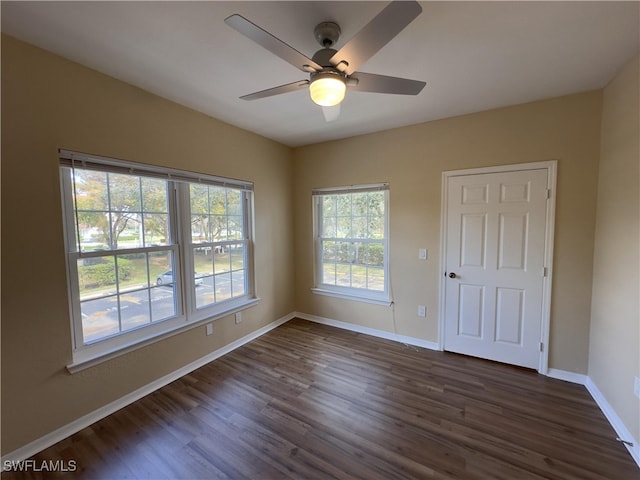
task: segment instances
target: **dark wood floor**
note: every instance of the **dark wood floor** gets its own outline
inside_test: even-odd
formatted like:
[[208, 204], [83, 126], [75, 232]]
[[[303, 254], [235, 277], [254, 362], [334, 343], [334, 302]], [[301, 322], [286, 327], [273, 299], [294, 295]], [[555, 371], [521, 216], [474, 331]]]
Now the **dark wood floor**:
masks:
[[[278, 479], [460, 479], [640, 479], [640, 471], [626, 451], [615, 439], [615, 433], [584, 387], [552, 379], [522, 369], [448, 353], [430, 351], [296, 319], [157, 391], [35, 456], [36, 464], [49, 460], [75, 460], [78, 469], [69, 478], [139, 479], [220, 478], [261, 480]], [[21, 475], [4, 473], [3, 478], [41, 478], [32, 472]]]

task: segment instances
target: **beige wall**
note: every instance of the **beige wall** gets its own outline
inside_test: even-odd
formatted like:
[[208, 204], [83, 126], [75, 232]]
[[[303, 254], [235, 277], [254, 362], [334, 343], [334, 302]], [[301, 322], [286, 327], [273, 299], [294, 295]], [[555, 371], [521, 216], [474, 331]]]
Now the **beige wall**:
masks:
[[[438, 301], [441, 198], [441, 173], [447, 170], [558, 159], [558, 184], [551, 323], [550, 367], [580, 373], [587, 372], [593, 247], [601, 109], [601, 92], [591, 92], [416, 125], [384, 132], [299, 148], [294, 151], [296, 238], [296, 303], [298, 311], [391, 332], [396, 328], [397, 333], [433, 342], [438, 340]], [[311, 188], [377, 182], [390, 181], [390, 266], [395, 308], [367, 304], [313, 294], [311, 194]], [[427, 319], [419, 318], [416, 313], [418, 304], [427, 305]], [[428, 248], [428, 261], [417, 260], [419, 247]]]
[[589, 358], [589, 375], [636, 440], [640, 440], [640, 400], [633, 395], [634, 376], [640, 377], [640, 254], [640, 196], [639, 191], [640, 177], [640, 80], [639, 76], [640, 60], [636, 55], [604, 90], [601, 151], [596, 222], [591, 327]]
[[[293, 290], [293, 220], [291, 195], [292, 169], [290, 148], [226, 124], [7, 37], [2, 37], [2, 442], [3, 455], [189, 363], [226, 344], [295, 310]], [[230, 317], [216, 321], [214, 335], [207, 337], [202, 326], [71, 376], [64, 368], [71, 360], [71, 338], [67, 296], [57, 152], [60, 148], [255, 181], [257, 292], [262, 302], [243, 313], [244, 322], [236, 326]]]

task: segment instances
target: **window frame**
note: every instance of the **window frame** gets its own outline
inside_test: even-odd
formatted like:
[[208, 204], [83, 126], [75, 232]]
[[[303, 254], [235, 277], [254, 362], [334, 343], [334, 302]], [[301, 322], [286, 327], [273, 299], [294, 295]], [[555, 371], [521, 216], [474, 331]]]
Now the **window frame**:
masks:
[[[259, 300], [255, 288], [253, 183], [244, 181], [143, 164], [64, 150], [59, 150], [61, 191], [69, 308], [70, 313], [73, 362], [66, 367], [72, 373], [114, 357], [257, 304]], [[149, 323], [99, 339], [85, 343], [83, 330], [78, 259], [156, 252], [157, 251], [171, 252], [174, 283], [174, 294], [175, 316], [153, 322], [150, 318]], [[74, 168], [87, 169], [112, 173], [122, 173], [143, 178], [154, 178], [166, 181], [169, 236], [165, 245], [88, 251], [83, 252], [79, 247], [74, 200], [73, 172]], [[191, 184], [204, 184], [240, 191], [243, 237], [233, 243], [244, 245], [243, 264], [244, 294], [201, 307], [196, 307], [196, 291], [194, 249], [198, 244], [192, 241], [190, 190]], [[147, 272], [149, 282], [145, 288], [151, 293], [153, 280]], [[117, 285], [115, 295], [121, 294]]]
[[[339, 187], [316, 188], [312, 189], [314, 255], [313, 264], [314, 285], [311, 289], [313, 293], [351, 300], [388, 306], [392, 303], [390, 287], [389, 264], [389, 201], [390, 193], [389, 182]], [[384, 192], [384, 235], [381, 241], [352, 237], [340, 238], [341, 241], [356, 243], [383, 243], [383, 256], [384, 287], [382, 291], [363, 288], [341, 286], [324, 283], [323, 272], [323, 252], [322, 243], [324, 238], [322, 234], [323, 230], [323, 198], [332, 195], [340, 195], [358, 193], [374, 192], [379, 191]]]

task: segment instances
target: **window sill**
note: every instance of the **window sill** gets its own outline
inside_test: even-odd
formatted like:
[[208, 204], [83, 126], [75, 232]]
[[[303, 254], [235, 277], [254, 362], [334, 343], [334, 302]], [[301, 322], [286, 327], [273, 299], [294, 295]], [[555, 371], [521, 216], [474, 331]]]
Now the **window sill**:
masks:
[[387, 306], [391, 306], [392, 302], [389, 298], [383, 297], [370, 297], [344, 293], [326, 289], [320, 288], [311, 288], [312, 293], [322, 295], [343, 299], [348, 300], [357, 301], [365, 303]]
[[260, 298], [253, 298], [239, 305], [234, 305], [227, 309], [213, 316], [201, 319], [197, 321], [171, 329], [131, 343], [126, 343], [107, 351], [94, 352], [74, 354], [73, 362], [66, 366], [69, 373], [74, 374], [128, 353], [197, 327], [254, 306], [259, 303]]

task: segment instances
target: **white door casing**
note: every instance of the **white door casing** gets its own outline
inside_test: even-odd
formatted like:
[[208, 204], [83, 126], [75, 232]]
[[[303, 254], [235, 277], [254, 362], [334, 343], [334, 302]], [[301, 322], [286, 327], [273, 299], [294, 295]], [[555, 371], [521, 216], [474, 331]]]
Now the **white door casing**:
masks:
[[546, 374], [548, 349], [542, 347], [548, 344], [550, 278], [553, 238], [553, 202], [555, 186], [555, 161], [443, 173], [443, 228], [441, 308], [441, 345], [446, 350], [531, 368]]

